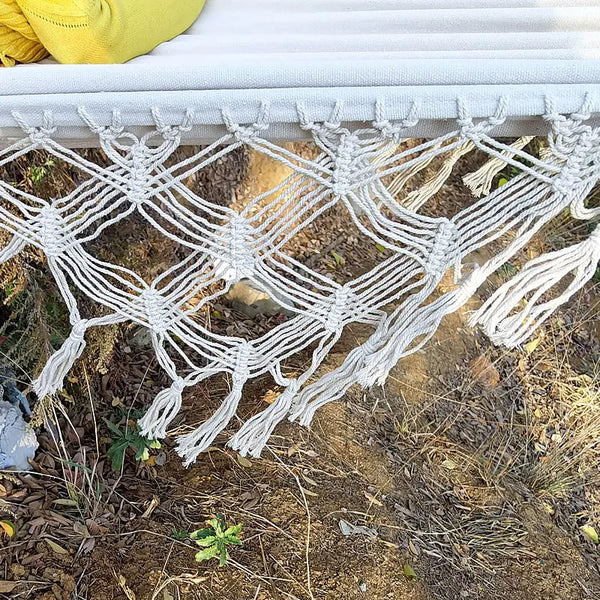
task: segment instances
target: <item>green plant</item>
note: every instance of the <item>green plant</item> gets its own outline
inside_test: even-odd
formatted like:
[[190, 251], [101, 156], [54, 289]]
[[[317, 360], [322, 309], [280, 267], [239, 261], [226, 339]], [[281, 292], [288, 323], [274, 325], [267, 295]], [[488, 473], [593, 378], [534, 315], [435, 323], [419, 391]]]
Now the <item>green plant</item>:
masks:
[[173, 539], [180, 540], [184, 540], [188, 539], [189, 535], [187, 531], [183, 529], [173, 528], [171, 532], [171, 536]]
[[149, 450], [161, 448], [161, 443], [157, 440], [147, 438], [141, 434], [137, 423], [129, 421], [124, 431], [116, 424], [106, 419], [104, 419], [107, 426], [114, 435], [111, 439], [107, 455], [111, 461], [111, 466], [114, 471], [120, 471], [124, 463], [126, 451], [131, 446], [135, 451], [135, 459], [145, 461], [149, 459]]
[[196, 561], [201, 562], [219, 556], [220, 567], [226, 565], [229, 556], [227, 546], [232, 545], [242, 545], [240, 538], [242, 530], [242, 525], [240, 524], [228, 527], [226, 522], [222, 514], [217, 514], [215, 518], [209, 520], [210, 528], [201, 529], [191, 533], [190, 538], [196, 542], [196, 544], [204, 549], [196, 554]]
[[55, 166], [55, 161], [50, 158], [48, 158], [42, 165], [38, 166], [34, 166], [30, 167], [29, 172], [29, 177], [33, 185], [36, 186], [42, 183], [42, 182], [48, 174], [49, 170], [50, 169]]
[[514, 166], [509, 166], [508, 169], [501, 173], [497, 183], [497, 187], [501, 187], [507, 183], [511, 179], [518, 175], [522, 171]]

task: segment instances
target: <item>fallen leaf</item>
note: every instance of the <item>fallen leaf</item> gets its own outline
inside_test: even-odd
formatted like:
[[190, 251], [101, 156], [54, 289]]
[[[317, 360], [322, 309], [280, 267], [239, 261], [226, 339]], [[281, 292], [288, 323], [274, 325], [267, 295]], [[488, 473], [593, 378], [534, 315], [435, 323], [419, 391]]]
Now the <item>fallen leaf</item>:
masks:
[[487, 357], [481, 355], [470, 362], [470, 366], [471, 372], [474, 378], [485, 387], [490, 388], [497, 386], [500, 380], [500, 376], [498, 371], [492, 364]]
[[383, 503], [379, 501], [376, 497], [364, 490], [364, 494], [367, 499], [368, 500], [373, 504], [379, 507], [383, 507]]
[[73, 525], [73, 529], [76, 533], [85, 538], [86, 538], [90, 537], [89, 530], [88, 532], [87, 526], [82, 523], [76, 521]]
[[237, 461], [240, 465], [241, 466], [245, 468], [249, 468], [252, 467], [252, 462], [248, 459], [238, 454], [236, 458], [237, 458]]
[[165, 588], [163, 591], [163, 600], [174, 600], [174, 596]]
[[589, 539], [595, 544], [599, 544], [599, 537], [597, 531], [590, 525], [587, 524], [582, 526], [581, 525], [580, 529], [586, 536]]
[[410, 580], [416, 580], [417, 576], [413, 568], [408, 564], [404, 564], [403, 569], [404, 575]]
[[85, 522], [88, 530], [91, 536], [97, 536], [102, 535], [103, 531], [101, 527], [92, 519], [88, 518]]
[[142, 518], [146, 519], [150, 517], [155, 509], [159, 504], [160, 503], [160, 499], [158, 496], [154, 495], [152, 499], [149, 503], [148, 506], [144, 512], [141, 517]]
[[318, 497], [320, 495], [307, 489], [301, 486], [299, 486], [303, 493], [308, 496], [314, 497]]
[[11, 593], [16, 587], [18, 584], [18, 582], [10, 581], [0, 580], [0, 593], [7, 594]]
[[524, 347], [525, 352], [529, 354], [533, 353], [534, 351], [538, 346], [540, 342], [540, 338], [537, 338], [527, 343]]
[[442, 466], [447, 469], [449, 470], [453, 470], [457, 468], [457, 466], [458, 466], [456, 462], [450, 459], [447, 459], [442, 462]]
[[0, 520], [0, 528], [2, 528], [8, 537], [11, 538], [15, 535], [15, 526], [13, 522], [11, 521], [6, 520], [2, 520], [1, 522]]
[[262, 399], [262, 401], [270, 405], [281, 395], [280, 392], [270, 389], [264, 395]]
[[54, 504], [65, 506], [76, 507], [78, 506], [78, 502], [72, 499], [58, 499], [53, 501], [53, 505]]
[[303, 479], [308, 483], [313, 486], [318, 487], [319, 484], [311, 478], [304, 474], [302, 474]]
[[47, 539], [45, 540], [52, 550], [56, 553], [62, 555], [69, 555], [69, 551], [62, 547], [58, 544], [51, 540]]
[[86, 539], [82, 543], [81, 547], [81, 551], [85, 554], [89, 554], [94, 548], [96, 543], [96, 539], [94, 537], [90, 537]]
[[411, 553], [418, 557], [419, 553], [419, 552], [412, 540], [409, 540], [408, 546]]

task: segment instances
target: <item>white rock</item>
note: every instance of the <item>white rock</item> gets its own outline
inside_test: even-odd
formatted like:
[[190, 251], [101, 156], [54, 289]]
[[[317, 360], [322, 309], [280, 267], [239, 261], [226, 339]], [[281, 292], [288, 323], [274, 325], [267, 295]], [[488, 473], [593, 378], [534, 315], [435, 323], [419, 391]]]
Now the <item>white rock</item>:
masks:
[[0, 403], [0, 469], [13, 468], [17, 470], [27, 470], [31, 469], [28, 459], [33, 458], [39, 445], [33, 430], [24, 420], [20, 408], [3, 399]]
[[259, 314], [269, 316], [280, 314], [284, 314], [288, 316], [293, 316], [293, 313], [281, 306], [276, 296], [262, 289], [254, 282], [248, 279], [242, 279], [231, 287], [225, 297], [231, 302], [234, 308], [252, 318]]

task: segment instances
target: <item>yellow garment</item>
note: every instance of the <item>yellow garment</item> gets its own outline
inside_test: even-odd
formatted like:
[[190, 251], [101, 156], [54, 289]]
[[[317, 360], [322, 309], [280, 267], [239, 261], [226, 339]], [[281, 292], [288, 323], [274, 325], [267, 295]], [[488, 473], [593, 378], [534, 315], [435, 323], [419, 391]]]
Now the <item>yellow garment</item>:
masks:
[[47, 52], [30, 25], [15, 0], [0, 0], [0, 62], [6, 66], [14, 66], [15, 62], [35, 62], [45, 57]]
[[182, 33], [196, 20], [206, 0], [17, 0], [26, 17], [46, 49], [61, 63], [122, 63], [150, 51], [160, 44]]

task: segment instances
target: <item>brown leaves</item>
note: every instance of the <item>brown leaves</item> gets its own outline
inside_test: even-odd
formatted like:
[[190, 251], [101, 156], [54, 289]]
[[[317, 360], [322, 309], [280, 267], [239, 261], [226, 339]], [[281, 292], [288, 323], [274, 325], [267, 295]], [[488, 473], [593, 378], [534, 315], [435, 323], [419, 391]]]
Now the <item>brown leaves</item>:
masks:
[[476, 381], [485, 387], [489, 389], [496, 387], [501, 379], [498, 371], [485, 355], [481, 355], [471, 361], [470, 364], [471, 373]]
[[8, 594], [12, 592], [17, 586], [19, 582], [0, 580], [0, 593], [4, 594]]
[[244, 468], [248, 468], [252, 467], [252, 462], [248, 459], [238, 454], [237, 453], [236, 458], [237, 462]]
[[46, 542], [52, 550], [54, 552], [57, 554], [62, 555], [69, 555], [69, 551], [64, 548], [55, 542], [49, 539], [45, 539]]

